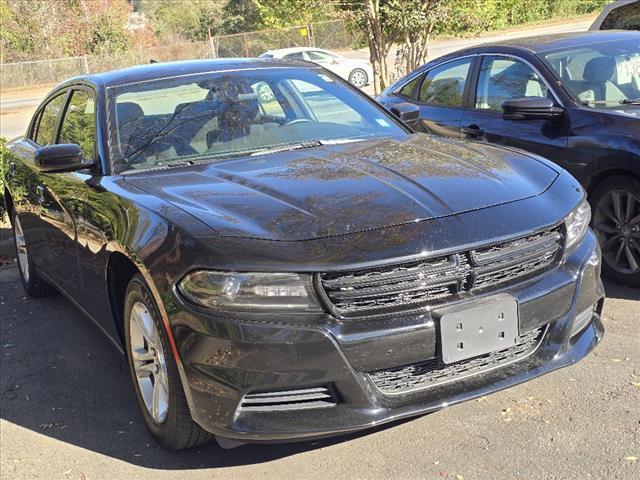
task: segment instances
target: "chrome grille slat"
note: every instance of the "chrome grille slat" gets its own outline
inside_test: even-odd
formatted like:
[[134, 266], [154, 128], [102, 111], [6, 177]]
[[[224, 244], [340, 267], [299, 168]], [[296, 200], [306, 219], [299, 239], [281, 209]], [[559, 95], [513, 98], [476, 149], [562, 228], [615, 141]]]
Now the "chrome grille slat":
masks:
[[396, 282], [399, 281], [410, 281], [419, 278], [432, 276], [449, 271], [453, 272], [460, 266], [460, 259], [456, 256], [450, 256], [428, 262], [421, 262], [413, 267], [410, 263], [408, 267], [403, 265], [391, 267], [390, 271], [378, 270], [372, 270], [350, 274], [348, 273], [342, 273], [338, 278], [334, 279], [328, 278], [323, 280], [323, 284], [328, 288], [336, 289], [338, 288], [363, 287]]
[[337, 403], [336, 397], [331, 389], [327, 387], [314, 387], [301, 389], [254, 393], [249, 393], [244, 396], [239, 407], [241, 411], [275, 411], [327, 407], [335, 406]]
[[382, 313], [396, 309], [407, 309], [430, 303], [437, 304], [454, 302], [464, 292], [482, 290], [533, 276], [552, 266], [561, 257], [563, 241], [560, 227], [492, 245], [437, 258], [355, 271], [319, 274], [319, 283], [334, 311], [342, 316], [354, 316], [377, 311]]

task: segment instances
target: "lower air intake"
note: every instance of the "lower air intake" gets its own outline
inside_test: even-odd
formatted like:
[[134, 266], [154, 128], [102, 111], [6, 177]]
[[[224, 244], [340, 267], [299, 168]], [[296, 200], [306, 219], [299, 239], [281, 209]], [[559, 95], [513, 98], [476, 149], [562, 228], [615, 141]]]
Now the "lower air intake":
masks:
[[242, 411], [259, 411], [263, 412], [313, 408], [322, 408], [335, 406], [337, 402], [334, 394], [330, 388], [326, 387], [315, 387], [311, 388], [257, 393], [251, 393], [244, 396], [240, 407]]
[[369, 373], [369, 377], [380, 391], [390, 394], [399, 393], [419, 388], [441, 384], [448, 381], [462, 378], [468, 375], [475, 374], [519, 360], [527, 356], [535, 350], [543, 338], [546, 327], [541, 327], [529, 331], [521, 335], [514, 346], [509, 348], [451, 364], [445, 365], [436, 358], [415, 364], [372, 372]]

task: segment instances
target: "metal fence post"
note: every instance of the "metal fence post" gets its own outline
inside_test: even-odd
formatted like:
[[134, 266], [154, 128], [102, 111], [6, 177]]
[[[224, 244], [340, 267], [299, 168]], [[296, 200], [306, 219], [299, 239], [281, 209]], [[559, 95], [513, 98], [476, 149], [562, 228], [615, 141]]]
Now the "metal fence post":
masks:
[[83, 59], [85, 74], [89, 74], [89, 66], [88, 61], [86, 53], [84, 56], [83, 54]]
[[309, 46], [311, 47], [315, 47], [315, 42], [313, 28], [313, 23], [312, 25], [311, 23], [307, 25], [307, 31]]

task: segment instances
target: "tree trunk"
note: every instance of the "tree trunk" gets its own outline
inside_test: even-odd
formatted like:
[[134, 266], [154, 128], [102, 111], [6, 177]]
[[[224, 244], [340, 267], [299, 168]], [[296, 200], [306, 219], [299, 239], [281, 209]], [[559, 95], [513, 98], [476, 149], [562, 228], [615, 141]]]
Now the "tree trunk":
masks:
[[383, 33], [383, 29], [380, 11], [380, 4], [379, 0], [363, 0], [365, 12], [365, 16], [367, 28], [367, 38], [370, 54], [370, 60], [372, 64], [374, 73], [374, 94], [377, 95], [390, 84], [387, 58], [388, 48]]

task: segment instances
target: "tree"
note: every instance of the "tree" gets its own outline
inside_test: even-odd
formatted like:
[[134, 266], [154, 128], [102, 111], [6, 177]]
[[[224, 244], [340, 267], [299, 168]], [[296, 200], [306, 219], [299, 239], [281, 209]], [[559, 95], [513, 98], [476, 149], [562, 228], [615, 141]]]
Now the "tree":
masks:
[[214, 31], [219, 30], [223, 23], [225, 2], [220, 0], [196, 0], [187, 2], [182, 0], [141, 0], [140, 9], [148, 18], [157, 36], [161, 38], [179, 37], [190, 40], [206, 40], [210, 28]]
[[389, 49], [396, 35], [396, 27], [390, 20], [386, 6], [389, 0], [347, 0], [340, 4], [341, 9], [347, 13], [353, 23], [365, 32], [370, 54], [370, 61], [373, 67], [374, 76], [373, 81], [374, 91], [376, 95], [389, 85], [390, 79], [388, 64]]
[[426, 62], [429, 54], [429, 46], [432, 36], [447, 30], [453, 17], [457, 16], [460, 0], [390, 0], [386, 6], [389, 21], [396, 25], [396, 40], [400, 45], [396, 53], [396, 67], [400, 75], [404, 75], [414, 70]]
[[126, 28], [128, 16], [131, 8], [127, 0], [0, 0], [0, 14], [2, 22], [0, 33], [6, 56], [9, 61], [31, 58], [53, 58], [72, 55], [82, 55], [88, 53], [114, 53], [128, 48], [130, 44], [130, 33]]
[[[389, 85], [393, 76], [402, 76], [426, 62], [430, 42], [433, 35], [443, 32], [450, 32], [464, 24], [463, 30], [470, 30], [474, 19], [467, 13], [472, 11], [469, 6], [473, 0], [346, 0], [339, 6], [348, 13], [354, 23], [365, 32], [370, 53], [370, 58], [374, 71], [374, 91], [376, 95]], [[388, 62], [390, 47], [395, 44], [399, 45], [396, 54], [396, 71], [392, 72]]]

